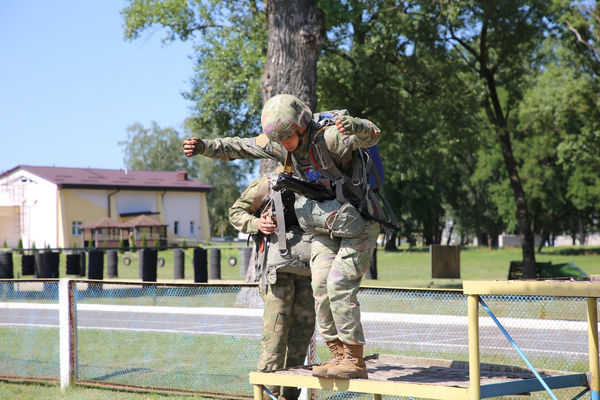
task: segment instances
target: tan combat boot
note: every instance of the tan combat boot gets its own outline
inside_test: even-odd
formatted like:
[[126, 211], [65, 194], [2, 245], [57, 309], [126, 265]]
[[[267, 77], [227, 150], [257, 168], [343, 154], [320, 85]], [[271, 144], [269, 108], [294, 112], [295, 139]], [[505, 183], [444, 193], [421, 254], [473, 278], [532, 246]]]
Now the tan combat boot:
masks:
[[361, 378], [367, 379], [368, 377], [366, 365], [363, 356], [363, 344], [354, 345], [343, 343], [344, 357], [338, 364], [328, 369], [328, 378], [346, 379]]
[[338, 339], [334, 340], [326, 343], [329, 348], [331, 352], [331, 358], [328, 362], [318, 365], [312, 367], [312, 376], [319, 377], [328, 377], [328, 369], [336, 365], [342, 360], [344, 352], [343, 349], [343, 343]]

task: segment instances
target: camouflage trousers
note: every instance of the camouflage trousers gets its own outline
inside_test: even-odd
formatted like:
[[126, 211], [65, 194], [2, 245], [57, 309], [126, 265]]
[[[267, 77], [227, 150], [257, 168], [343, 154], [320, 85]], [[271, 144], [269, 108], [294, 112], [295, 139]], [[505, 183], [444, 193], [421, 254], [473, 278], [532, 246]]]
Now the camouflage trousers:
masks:
[[377, 237], [381, 229], [377, 222], [369, 221], [360, 235], [355, 238], [339, 238], [326, 235], [315, 235], [311, 247], [311, 268], [313, 295], [314, 295], [318, 330], [326, 342], [332, 341], [338, 338], [343, 342], [349, 344], [365, 344], [364, 335], [360, 319], [360, 309], [357, 295], [362, 277], [370, 267], [371, 256], [376, 244]]
[[[261, 351], [258, 363], [258, 371], [267, 371], [289, 367], [303, 365], [310, 341], [314, 332], [315, 322], [315, 310], [310, 278], [293, 274], [278, 272], [276, 283], [267, 285], [265, 291], [262, 295], [264, 306]], [[297, 399], [300, 391], [296, 388], [285, 387], [282, 393], [279, 387], [267, 386], [269, 390], [277, 396], [281, 393], [289, 400]]]

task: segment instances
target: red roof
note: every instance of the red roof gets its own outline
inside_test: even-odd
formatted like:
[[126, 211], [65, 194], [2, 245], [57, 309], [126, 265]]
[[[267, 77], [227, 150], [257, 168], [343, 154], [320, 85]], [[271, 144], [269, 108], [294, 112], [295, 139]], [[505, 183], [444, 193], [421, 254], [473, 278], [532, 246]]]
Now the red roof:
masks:
[[129, 226], [121, 222], [117, 221], [105, 216], [93, 222], [86, 224], [81, 225], [81, 229], [90, 229], [111, 228], [128, 228]]
[[0, 176], [4, 177], [20, 169], [27, 171], [51, 182], [63, 188], [111, 188], [157, 190], [165, 189], [187, 191], [210, 191], [212, 186], [189, 178], [186, 171], [135, 171], [104, 169], [80, 168], [51, 167], [20, 165], [12, 169], [4, 172]]
[[130, 220], [123, 223], [125, 227], [150, 227], [163, 226], [167, 226], [167, 224], [162, 223], [146, 215], [140, 215]]

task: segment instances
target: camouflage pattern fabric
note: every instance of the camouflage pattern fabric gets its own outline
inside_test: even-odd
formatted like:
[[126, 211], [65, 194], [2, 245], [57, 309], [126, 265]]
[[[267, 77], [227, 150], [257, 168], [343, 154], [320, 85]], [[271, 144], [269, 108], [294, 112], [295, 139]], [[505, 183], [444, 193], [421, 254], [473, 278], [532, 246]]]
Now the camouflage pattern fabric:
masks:
[[295, 132], [303, 131], [308, 126], [312, 120], [312, 113], [308, 107], [300, 100], [294, 96], [287, 94], [281, 94], [272, 97], [268, 100], [263, 108], [261, 115], [261, 124], [264, 132], [271, 141], [279, 142], [286, 139]]
[[[258, 363], [258, 371], [268, 371], [288, 367], [304, 365], [305, 358], [309, 344], [313, 334], [315, 325], [315, 311], [310, 278], [286, 273], [278, 273], [276, 283], [267, 285], [266, 291], [262, 294], [264, 304], [263, 325], [261, 345], [261, 351]], [[283, 393], [276, 387], [266, 387], [273, 393], [282, 394], [288, 399], [297, 399], [299, 392], [296, 388], [284, 388]]]
[[370, 266], [370, 260], [380, 230], [379, 223], [370, 220], [361, 235], [356, 238], [338, 238], [325, 235], [315, 235], [312, 246], [311, 263], [312, 285], [319, 332], [327, 343], [337, 338], [347, 344], [364, 344], [365, 340], [360, 318], [360, 308], [357, 299], [357, 293], [363, 276]]

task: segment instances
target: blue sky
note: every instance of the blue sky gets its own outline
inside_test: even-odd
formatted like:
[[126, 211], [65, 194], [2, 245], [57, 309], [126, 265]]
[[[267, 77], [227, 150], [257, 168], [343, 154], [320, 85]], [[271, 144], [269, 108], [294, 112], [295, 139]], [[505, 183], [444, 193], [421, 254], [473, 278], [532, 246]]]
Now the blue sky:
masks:
[[124, 167], [122, 149], [117, 143], [126, 139], [126, 127], [137, 121], [148, 128], [153, 120], [163, 127], [172, 127], [180, 130], [184, 118], [190, 114], [191, 103], [180, 95], [189, 88], [189, 81], [193, 73], [192, 48], [190, 43], [172, 43], [164, 46], [160, 41], [163, 31], [145, 32], [143, 37], [134, 41], [125, 41], [123, 37], [123, 21], [120, 11], [127, 4], [122, 0], [0, 0], [0, 146], [0, 171], [5, 171], [19, 165], [28, 165], [118, 169]]

